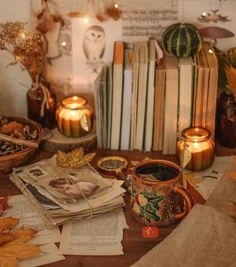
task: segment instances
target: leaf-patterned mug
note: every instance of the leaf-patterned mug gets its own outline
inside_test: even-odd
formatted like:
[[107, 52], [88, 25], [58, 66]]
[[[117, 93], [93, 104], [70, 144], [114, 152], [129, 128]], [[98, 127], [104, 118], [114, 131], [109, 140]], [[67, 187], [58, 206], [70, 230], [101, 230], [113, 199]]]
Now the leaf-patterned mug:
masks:
[[190, 210], [193, 205], [193, 201], [190, 194], [180, 183], [182, 180], [182, 169], [176, 164], [170, 161], [154, 159], [155, 160], [150, 160], [144, 161], [138, 164], [133, 168], [130, 184], [131, 204], [132, 212], [137, 220], [145, 224], [163, 226], [172, 224], [184, 218]]

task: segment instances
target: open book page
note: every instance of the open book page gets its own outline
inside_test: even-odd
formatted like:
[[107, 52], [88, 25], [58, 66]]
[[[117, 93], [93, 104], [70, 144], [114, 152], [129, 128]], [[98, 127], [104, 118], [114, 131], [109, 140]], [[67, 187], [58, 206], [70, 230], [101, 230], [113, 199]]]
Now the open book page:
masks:
[[73, 255], [122, 255], [123, 253], [121, 242], [123, 238], [123, 229], [125, 226], [125, 222], [124, 213], [121, 211], [117, 212], [107, 213], [103, 215], [89, 219], [81, 221], [76, 221], [68, 223], [63, 226], [62, 237], [63, 242], [60, 245], [60, 251], [62, 254]]
[[48, 244], [40, 246], [40, 248], [42, 252], [41, 254], [35, 257], [25, 260], [19, 262], [19, 267], [32, 267], [43, 266], [47, 264], [63, 260], [65, 259], [65, 257], [59, 253], [59, 251], [56, 245], [52, 243]]
[[44, 244], [49, 243], [60, 242], [61, 238], [61, 234], [58, 227], [56, 227], [52, 229], [48, 229], [46, 228], [44, 223], [27, 198], [23, 195], [17, 195], [13, 196], [10, 196], [9, 203], [12, 207], [5, 212], [2, 216], [5, 217], [12, 216], [20, 219], [20, 221], [18, 225], [20, 227], [28, 227], [39, 231], [30, 241], [30, 243], [35, 244]]

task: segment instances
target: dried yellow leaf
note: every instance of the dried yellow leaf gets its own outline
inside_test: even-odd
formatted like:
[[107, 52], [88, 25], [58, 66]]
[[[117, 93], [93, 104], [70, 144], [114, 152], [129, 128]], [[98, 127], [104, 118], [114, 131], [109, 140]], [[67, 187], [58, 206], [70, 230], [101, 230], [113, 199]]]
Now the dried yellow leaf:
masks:
[[13, 235], [11, 234], [13, 233], [0, 233], [0, 246], [4, 244], [14, 240], [15, 239]]
[[6, 218], [1, 218], [0, 221], [0, 233], [7, 231], [8, 231], [13, 228], [18, 224], [19, 220], [18, 218], [8, 217], [4, 217]]
[[20, 240], [15, 240], [5, 244], [0, 247], [0, 260], [1, 258], [1, 257], [10, 258], [15, 258], [18, 260], [27, 259], [32, 257], [40, 253], [41, 251], [39, 247], [38, 246], [26, 243], [19, 239]]
[[67, 153], [60, 151], [57, 152], [57, 156], [56, 161], [57, 159], [57, 165], [61, 167], [81, 167], [85, 165], [91, 161], [94, 158], [95, 154], [96, 153], [92, 153], [84, 155], [84, 152], [83, 147], [81, 147], [79, 148]]
[[0, 197], [0, 216], [1, 214], [1, 213], [5, 211], [6, 210], [11, 207], [8, 203], [9, 196], [4, 196]]
[[[17, 260], [26, 259], [33, 257], [40, 253], [41, 251], [38, 246], [25, 243], [26, 241], [30, 240], [37, 231], [32, 229], [20, 228], [12, 232], [4, 233], [0, 233], [0, 267], [13, 267], [18, 266]], [[0, 223], [2, 231], [8, 231], [17, 225], [20, 219], [9, 217], [5, 218], [0, 218]]]
[[18, 267], [18, 261], [15, 259], [17, 258], [15, 258], [0, 256], [0, 267]]
[[22, 228], [24, 227], [20, 228], [10, 233], [13, 235], [14, 239], [20, 239], [22, 241], [27, 241], [31, 239], [38, 231], [30, 228]]
[[232, 178], [236, 183], [236, 172], [231, 172], [228, 174], [230, 178]]

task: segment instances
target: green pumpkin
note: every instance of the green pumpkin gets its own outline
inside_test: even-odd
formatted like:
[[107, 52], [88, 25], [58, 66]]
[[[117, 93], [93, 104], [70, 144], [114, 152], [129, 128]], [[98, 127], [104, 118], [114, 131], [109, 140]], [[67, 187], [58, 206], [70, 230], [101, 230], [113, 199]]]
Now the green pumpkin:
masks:
[[187, 57], [192, 56], [196, 53], [201, 49], [202, 39], [197, 27], [192, 24], [184, 23], [175, 23], [177, 24], [173, 24], [166, 28], [162, 35], [162, 44], [164, 49], [169, 53], [174, 55], [178, 57]]

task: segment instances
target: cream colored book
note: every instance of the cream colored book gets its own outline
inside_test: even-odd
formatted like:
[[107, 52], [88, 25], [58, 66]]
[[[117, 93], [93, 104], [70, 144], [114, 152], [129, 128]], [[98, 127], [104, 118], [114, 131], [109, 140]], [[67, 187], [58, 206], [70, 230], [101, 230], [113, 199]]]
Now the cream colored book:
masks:
[[113, 75], [113, 92], [112, 117], [111, 138], [111, 149], [118, 150], [120, 146], [121, 124], [122, 102], [123, 86], [123, 82], [124, 60], [124, 42], [122, 41], [116, 41], [114, 47], [114, 54]]
[[166, 80], [165, 99], [164, 122], [164, 131], [163, 150], [163, 154], [176, 154], [177, 128], [178, 105], [178, 65], [177, 58], [174, 56], [165, 54], [166, 66]]

